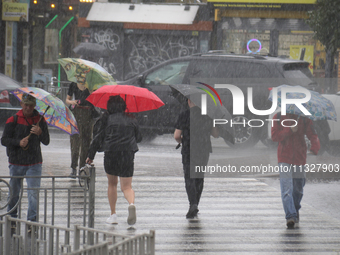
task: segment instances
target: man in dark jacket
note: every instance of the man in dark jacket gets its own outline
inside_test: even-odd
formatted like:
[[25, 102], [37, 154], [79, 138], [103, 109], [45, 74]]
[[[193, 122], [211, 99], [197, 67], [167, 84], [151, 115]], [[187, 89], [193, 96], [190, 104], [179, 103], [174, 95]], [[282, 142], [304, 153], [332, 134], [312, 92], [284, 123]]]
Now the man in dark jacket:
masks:
[[[280, 169], [280, 176], [281, 196], [286, 218], [286, 224], [288, 228], [294, 228], [295, 223], [299, 223], [299, 211], [303, 194], [303, 188], [305, 184], [305, 173], [304, 169], [306, 162], [307, 152], [307, 148], [305, 140], [305, 134], [311, 142], [311, 146], [310, 151], [316, 156], [320, 148], [320, 145], [318, 137], [313, 127], [313, 123], [310, 119], [292, 114], [288, 114], [284, 116], [279, 116], [276, 114], [273, 119], [280, 119], [280, 121], [275, 121], [271, 130], [272, 140], [280, 143], [277, 150], [278, 161]], [[298, 124], [294, 126], [295, 122], [293, 120]], [[284, 122], [284, 126], [280, 124]]]
[[186, 215], [186, 218], [191, 219], [196, 217], [198, 212], [198, 206], [203, 189], [204, 181], [203, 173], [195, 173], [195, 166], [206, 166], [209, 159], [209, 155], [212, 151], [210, 136], [217, 138], [219, 136], [217, 128], [213, 127], [213, 122], [211, 118], [206, 115], [201, 115], [201, 109], [197, 106], [188, 98], [188, 104], [189, 108], [188, 110], [181, 112], [175, 125], [174, 139], [179, 143], [182, 143], [182, 152], [181, 150], [185, 184], [186, 190], [189, 202], [189, 209]]
[[[48, 146], [50, 139], [48, 128], [44, 118], [34, 109], [36, 104], [36, 99], [32, 96], [28, 94], [24, 94], [22, 98], [21, 105], [22, 109], [16, 113], [16, 115], [9, 118], [6, 123], [1, 140], [1, 144], [7, 147], [7, 155], [9, 159], [9, 168], [11, 176], [41, 176], [42, 168], [42, 157], [40, 143]], [[41, 180], [40, 178], [26, 178], [27, 183], [28, 201], [28, 207], [27, 220], [36, 221], [37, 215], [37, 202], [38, 190], [33, 188], [39, 188]], [[11, 178], [10, 182], [10, 186], [12, 190], [12, 198], [8, 205], [8, 211], [12, 217], [17, 217], [17, 208], [11, 209], [17, 204], [19, 197], [19, 193], [21, 189], [21, 178]]]

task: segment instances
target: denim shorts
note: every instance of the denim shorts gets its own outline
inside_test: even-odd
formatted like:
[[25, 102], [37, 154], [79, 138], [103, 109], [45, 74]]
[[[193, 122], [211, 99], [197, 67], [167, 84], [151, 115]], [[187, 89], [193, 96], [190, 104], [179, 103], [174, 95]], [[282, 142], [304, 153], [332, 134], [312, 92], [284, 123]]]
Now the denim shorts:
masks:
[[104, 157], [104, 167], [105, 171], [107, 174], [121, 177], [132, 177], [134, 172], [134, 154], [136, 154], [132, 151], [119, 151], [115, 152], [105, 152]]

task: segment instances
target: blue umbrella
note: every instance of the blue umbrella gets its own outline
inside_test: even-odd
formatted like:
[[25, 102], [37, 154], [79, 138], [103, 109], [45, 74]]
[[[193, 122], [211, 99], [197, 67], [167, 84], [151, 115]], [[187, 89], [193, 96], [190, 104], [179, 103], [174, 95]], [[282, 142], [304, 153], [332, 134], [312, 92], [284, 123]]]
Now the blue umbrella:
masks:
[[[317, 92], [313, 91], [310, 91], [311, 95], [311, 99], [307, 102], [302, 104], [312, 115], [306, 115], [294, 104], [286, 104], [286, 113], [295, 114], [300, 116], [304, 116], [314, 121], [319, 120], [332, 120], [337, 121], [337, 115], [333, 103], [327, 99]], [[298, 87], [300, 88], [307, 89], [300, 86], [281, 85], [277, 87], [277, 96], [278, 106], [281, 107], [281, 89], [284, 87], [288, 87], [294, 88]], [[286, 96], [287, 99], [301, 99], [306, 97], [305, 93], [293, 92], [289, 92]], [[268, 99], [273, 101], [273, 96], [271, 91]]]

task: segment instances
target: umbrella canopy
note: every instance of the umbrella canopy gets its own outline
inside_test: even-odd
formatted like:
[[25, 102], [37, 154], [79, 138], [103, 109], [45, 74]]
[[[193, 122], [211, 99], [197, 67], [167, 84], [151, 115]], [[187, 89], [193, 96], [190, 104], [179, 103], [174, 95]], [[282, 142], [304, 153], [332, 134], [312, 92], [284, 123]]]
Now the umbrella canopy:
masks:
[[99, 58], [104, 57], [109, 57], [109, 56], [111, 53], [109, 49], [108, 49], [103, 45], [96, 43], [82, 42], [84, 43], [81, 43], [72, 50], [77, 54], [80, 55], [87, 57]]
[[[206, 113], [210, 118], [215, 119], [222, 119], [227, 120], [229, 124], [232, 118], [232, 117], [228, 110], [217, 100], [212, 96], [206, 94], [206, 90], [202, 90], [200, 86], [187, 85], [181, 84], [177, 85], [170, 85], [173, 92], [174, 97], [182, 103], [187, 104], [186, 98], [190, 99], [194, 104], [201, 108], [202, 104], [202, 95], [207, 95], [206, 101]], [[220, 124], [215, 126], [219, 129], [220, 136], [224, 138], [227, 141], [233, 144], [235, 143], [235, 139], [234, 128], [227, 124]]]
[[4, 90], [4, 89], [8, 90], [15, 89], [19, 87], [23, 87], [24, 86], [15, 80], [1, 73], [0, 74], [0, 90]]
[[160, 99], [152, 92], [145, 88], [138, 87], [130, 85], [105, 85], [100, 88], [92, 93], [86, 100], [90, 102], [95, 106], [103, 109], [107, 109], [107, 103], [110, 96], [114, 96], [118, 95], [122, 97], [125, 101], [127, 106], [127, 112], [139, 112], [153, 110], [158, 108], [164, 105], [161, 99]]
[[51, 94], [42, 89], [34, 87], [22, 87], [24, 88], [19, 88], [11, 92], [21, 101], [24, 94], [29, 94], [37, 99], [37, 103], [35, 109], [42, 115], [43, 115], [47, 123], [52, 126], [56, 127], [62, 130], [71, 135], [79, 133], [76, 120], [74, 116], [67, 106], [66, 106], [62, 100]]
[[74, 82], [82, 84], [92, 92], [97, 89], [106, 84], [112, 84], [112, 85], [116, 84], [112, 76], [102, 67], [96, 63], [90, 61], [77, 58], [62, 58], [58, 60], [59, 62], [64, 69], [67, 75], [68, 80]]
[[[304, 116], [314, 121], [321, 120], [337, 120], [337, 115], [333, 103], [328, 99], [327, 99], [317, 92], [313, 91], [310, 91], [311, 95], [311, 99], [307, 102], [302, 104], [312, 115], [306, 115], [294, 104], [286, 104], [286, 113], [295, 114], [300, 116]], [[306, 89], [300, 86], [282, 85], [277, 87], [277, 96], [278, 106], [281, 107], [281, 94], [282, 88], [297, 88], [295, 87]], [[305, 98], [305, 94], [297, 92], [290, 92], [286, 94], [286, 99], [300, 99]], [[273, 101], [273, 92], [271, 91], [268, 99]]]

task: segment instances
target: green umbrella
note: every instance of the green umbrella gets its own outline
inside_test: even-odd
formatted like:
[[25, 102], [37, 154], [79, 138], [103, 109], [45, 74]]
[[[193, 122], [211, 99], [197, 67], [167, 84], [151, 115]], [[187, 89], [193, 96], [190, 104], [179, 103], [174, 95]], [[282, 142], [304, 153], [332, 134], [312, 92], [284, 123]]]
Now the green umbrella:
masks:
[[74, 82], [82, 84], [87, 88], [88, 88], [91, 93], [95, 90], [99, 88], [104, 85], [115, 85], [116, 83], [113, 77], [102, 67], [96, 63], [87, 60], [76, 58], [62, 58], [58, 60], [59, 62], [64, 69], [67, 75], [68, 80]]

